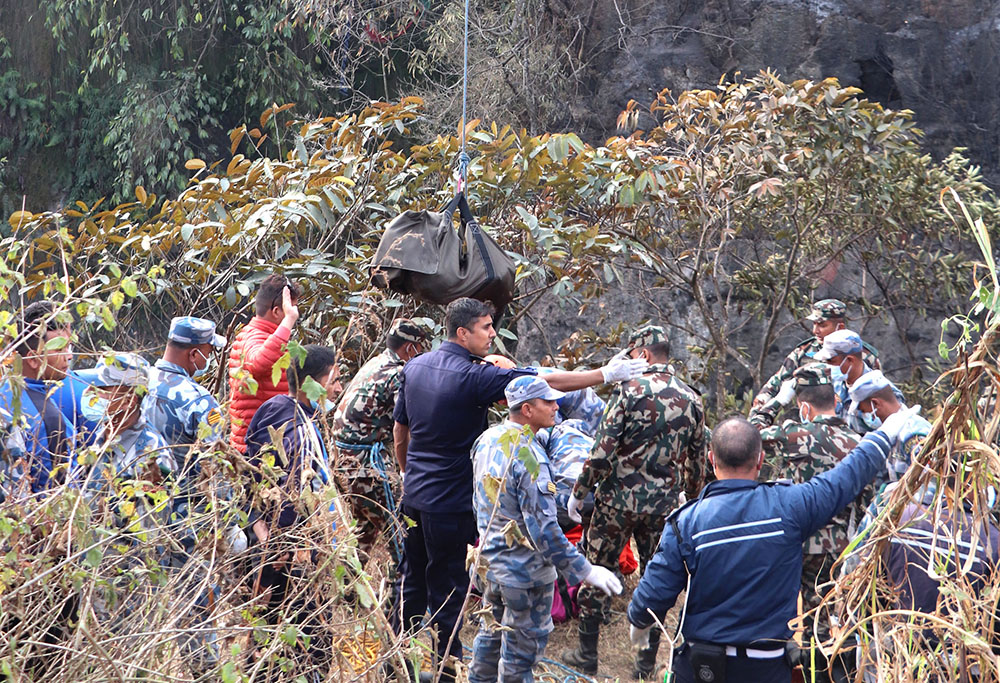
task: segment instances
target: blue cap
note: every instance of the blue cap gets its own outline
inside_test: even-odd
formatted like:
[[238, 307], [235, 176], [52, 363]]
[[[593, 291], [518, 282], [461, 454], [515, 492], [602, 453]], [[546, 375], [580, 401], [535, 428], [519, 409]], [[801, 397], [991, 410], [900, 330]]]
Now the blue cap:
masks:
[[863, 344], [861, 338], [857, 333], [850, 330], [843, 329], [832, 332], [824, 338], [822, 347], [815, 357], [816, 361], [827, 361], [841, 355], [855, 354], [863, 352]]
[[509, 383], [505, 389], [505, 395], [510, 409], [515, 409], [524, 403], [532, 399], [557, 400], [566, 395], [562, 392], [554, 389], [543, 379], [535, 375], [519, 376]]
[[105, 359], [98, 362], [96, 375], [92, 381], [92, 386], [99, 387], [124, 386], [136, 387], [140, 386], [145, 387], [148, 383], [149, 363], [139, 355], [128, 353], [116, 354], [109, 359]]
[[169, 341], [186, 344], [210, 344], [218, 350], [226, 346], [226, 340], [224, 336], [216, 334], [216, 324], [210, 320], [189, 316], [177, 317], [172, 319], [168, 336]]

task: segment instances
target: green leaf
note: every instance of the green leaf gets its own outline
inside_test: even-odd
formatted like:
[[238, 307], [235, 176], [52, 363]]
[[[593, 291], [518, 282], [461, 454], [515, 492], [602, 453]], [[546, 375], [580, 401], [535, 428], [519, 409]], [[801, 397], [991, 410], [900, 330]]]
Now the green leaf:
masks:
[[134, 298], [138, 293], [138, 288], [136, 282], [131, 277], [127, 277], [121, 281], [121, 288], [124, 293], [130, 297]]
[[301, 382], [300, 391], [304, 392], [310, 400], [320, 401], [321, 398], [325, 399], [327, 396], [327, 390], [312, 377], [308, 376]]
[[84, 563], [91, 567], [98, 568], [103, 558], [103, 551], [99, 548], [96, 547], [89, 549], [85, 555]]

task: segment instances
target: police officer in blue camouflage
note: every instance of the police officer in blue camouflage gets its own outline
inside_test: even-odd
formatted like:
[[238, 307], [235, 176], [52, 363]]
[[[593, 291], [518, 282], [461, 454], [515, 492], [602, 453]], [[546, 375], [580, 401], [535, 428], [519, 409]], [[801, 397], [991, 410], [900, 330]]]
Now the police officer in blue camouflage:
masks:
[[[851, 388], [860, 377], [873, 369], [865, 360], [865, 346], [860, 336], [854, 331], [842, 329], [825, 336], [821, 350], [815, 356], [816, 360], [830, 365], [835, 390], [838, 396], [837, 416], [845, 420], [850, 428], [857, 433], [862, 435], [875, 429], [875, 422], [870, 415], [859, 413], [856, 407], [852, 407]], [[890, 383], [891, 388], [900, 403], [905, 401], [898, 388]]]
[[542, 378], [524, 375], [511, 381], [504, 391], [510, 411], [508, 419], [484, 432], [473, 446], [474, 504], [480, 540], [480, 555], [471, 568], [472, 580], [480, 590], [490, 613], [482, 618], [473, 647], [473, 656], [469, 671], [469, 683], [533, 681], [532, 668], [541, 656], [553, 627], [551, 609], [557, 569], [570, 583], [585, 582], [609, 594], [621, 592], [621, 584], [610, 570], [590, 564], [565, 537], [556, 521], [555, 486], [550, 463], [534, 436], [538, 430], [553, 427], [561, 392], [551, 388]]
[[143, 408], [148, 422], [163, 435], [172, 446], [184, 446], [174, 449], [180, 463], [186, 458], [188, 447], [200, 440], [214, 440], [222, 435], [222, 417], [218, 401], [194, 379], [207, 374], [212, 356], [226, 346], [226, 338], [216, 333], [216, 324], [209, 320], [190, 316], [172, 318], [167, 343], [162, 359], [157, 360], [150, 373], [148, 397]]
[[661, 620], [686, 588], [682, 631], [685, 643], [674, 655], [672, 669], [678, 683], [721, 681], [728, 683], [789, 683], [797, 660], [788, 623], [796, 615], [802, 568], [802, 543], [845, 507], [880, 471], [910, 413], [900, 410], [868, 435], [835, 467], [801, 484], [756, 481], [764, 458], [758, 429], [742, 417], [726, 418], [713, 432], [709, 458], [717, 478], [703, 489], [697, 498], [670, 514], [656, 554], [635, 589], [627, 612], [633, 646], [646, 648], [655, 617]]

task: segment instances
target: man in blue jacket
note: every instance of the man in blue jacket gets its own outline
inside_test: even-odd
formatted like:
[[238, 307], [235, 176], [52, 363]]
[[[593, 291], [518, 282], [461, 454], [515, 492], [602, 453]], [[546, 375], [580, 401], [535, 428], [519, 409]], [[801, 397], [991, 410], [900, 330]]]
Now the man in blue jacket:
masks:
[[802, 566], [802, 543], [852, 501], [883, 467], [903, 425], [916, 408], [891, 414], [878, 429], [867, 434], [839, 465], [801, 485], [756, 482], [762, 463], [761, 439], [756, 428], [741, 416], [725, 420], [714, 430], [709, 454], [717, 479], [704, 488], [699, 496], [669, 516], [658, 550], [635, 591], [628, 609], [633, 644], [644, 647], [655, 617], [662, 620], [682, 590], [688, 589], [682, 627], [685, 642], [675, 655], [672, 666], [677, 682], [786, 683], [790, 680], [795, 657], [791, 654], [789, 621], [796, 616]]
[[[23, 450], [5, 449], [0, 470], [4, 473], [0, 485], [0, 497], [18, 489], [22, 493], [37, 493], [65, 480], [73, 463], [77, 436], [74, 415], [78, 404], [72, 396], [63, 395], [71, 354], [71, 334], [69, 324], [59, 319], [54, 306], [47, 301], [29, 305], [22, 313], [15, 349], [21, 363], [21, 376], [11, 373], [0, 382], [0, 410], [12, 417], [11, 429], [19, 434]], [[60, 406], [66, 399], [67, 411]], [[55, 387], [52, 382], [64, 382]]]

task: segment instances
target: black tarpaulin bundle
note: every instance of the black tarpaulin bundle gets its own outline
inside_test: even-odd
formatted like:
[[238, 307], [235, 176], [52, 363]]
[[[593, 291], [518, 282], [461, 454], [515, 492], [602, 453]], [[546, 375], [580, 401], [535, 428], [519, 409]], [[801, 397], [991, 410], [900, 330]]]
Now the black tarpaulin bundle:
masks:
[[[473, 216], [463, 193], [459, 193], [445, 208], [443, 212], [424, 211], [407, 211], [397, 217], [387, 226], [378, 246], [371, 270], [371, 280], [376, 287], [409, 294], [422, 301], [443, 305], [463, 296], [492, 302], [499, 314], [513, 298], [515, 270], [513, 259], [480, 227]], [[461, 227], [456, 232], [451, 218], [457, 208], [461, 213]]]

